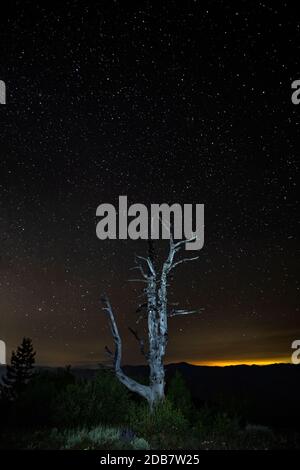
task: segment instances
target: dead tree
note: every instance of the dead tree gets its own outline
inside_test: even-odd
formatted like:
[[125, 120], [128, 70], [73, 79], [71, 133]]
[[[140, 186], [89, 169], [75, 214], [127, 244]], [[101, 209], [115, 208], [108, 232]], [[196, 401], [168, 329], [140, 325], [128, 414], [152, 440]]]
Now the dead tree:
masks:
[[[168, 338], [168, 318], [180, 315], [186, 315], [197, 312], [199, 310], [169, 309], [167, 296], [168, 292], [168, 278], [172, 270], [180, 264], [198, 259], [198, 257], [188, 258], [184, 258], [176, 261], [175, 257], [185, 243], [195, 239], [176, 242], [170, 237], [169, 253], [162, 265], [161, 270], [157, 268], [153, 255], [153, 251], [150, 246], [148, 257], [136, 256], [136, 266], [132, 269], [137, 269], [141, 275], [141, 279], [135, 279], [131, 281], [140, 281], [146, 284], [145, 292], [146, 298], [146, 302], [139, 307], [138, 311], [142, 311], [145, 306], [148, 331], [148, 347], [146, 352], [144, 341], [139, 337], [138, 332], [130, 328], [131, 332], [139, 343], [140, 349], [146, 360], [149, 366], [150, 373], [149, 380], [149, 385], [144, 385], [127, 376], [122, 369], [121, 363], [122, 355], [122, 343], [115, 317], [112, 307], [109, 300], [106, 296], [102, 296], [103, 310], [107, 313], [114, 342], [115, 349], [114, 354], [106, 347], [106, 351], [114, 358], [114, 367], [117, 378], [130, 390], [139, 394], [147, 400], [151, 409], [159, 401], [164, 399], [165, 375], [163, 360], [165, 355]], [[144, 316], [142, 314], [136, 323]]]

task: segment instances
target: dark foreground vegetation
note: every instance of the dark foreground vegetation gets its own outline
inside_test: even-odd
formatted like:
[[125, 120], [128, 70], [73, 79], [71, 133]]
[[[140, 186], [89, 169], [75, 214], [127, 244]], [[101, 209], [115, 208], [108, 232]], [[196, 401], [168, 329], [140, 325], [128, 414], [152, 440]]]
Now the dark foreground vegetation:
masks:
[[[237, 396], [214, 395], [212, 400], [200, 401], [196, 392], [192, 394], [183, 373], [173, 366], [168, 372], [167, 399], [150, 413], [146, 402], [131, 393], [117, 381], [110, 370], [102, 368], [86, 379], [69, 368], [54, 370], [45, 370], [39, 369], [33, 373], [34, 356], [32, 350], [26, 365], [26, 351], [14, 359], [14, 366], [8, 370], [5, 386], [1, 388], [0, 411], [1, 415], [0, 448], [7, 449], [177, 449], [281, 449], [300, 448], [300, 438], [297, 428], [296, 410], [294, 417], [296, 421], [287, 427], [279, 422], [279, 426], [267, 425], [256, 420], [252, 422], [249, 418], [249, 408], [245, 402]], [[273, 409], [275, 418], [279, 410]]]

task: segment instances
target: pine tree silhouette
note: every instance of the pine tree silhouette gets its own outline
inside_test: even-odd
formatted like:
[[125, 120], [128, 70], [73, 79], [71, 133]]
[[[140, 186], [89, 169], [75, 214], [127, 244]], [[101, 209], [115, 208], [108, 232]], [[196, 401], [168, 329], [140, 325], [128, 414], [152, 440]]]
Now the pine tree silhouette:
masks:
[[10, 397], [12, 399], [16, 398], [33, 376], [34, 371], [35, 357], [36, 353], [33, 348], [32, 340], [29, 338], [23, 338], [21, 345], [19, 345], [16, 352], [14, 350], [12, 353], [11, 360], [11, 364], [6, 366], [6, 375], [3, 379], [7, 393]]

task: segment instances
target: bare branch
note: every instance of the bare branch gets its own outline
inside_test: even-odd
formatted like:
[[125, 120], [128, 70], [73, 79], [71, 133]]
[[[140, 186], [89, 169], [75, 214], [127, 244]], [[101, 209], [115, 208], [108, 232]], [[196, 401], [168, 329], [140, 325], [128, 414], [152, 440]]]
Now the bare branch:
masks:
[[199, 256], [195, 257], [189, 258], [184, 258], [172, 264], [171, 268], [169, 269], [171, 270], [175, 268], [177, 266], [183, 263], [191, 261], [198, 260], [199, 258]]
[[112, 308], [108, 299], [104, 294], [101, 299], [103, 306], [103, 310], [107, 312], [110, 324], [110, 326], [115, 345], [114, 362], [114, 366], [116, 375], [121, 382], [130, 390], [139, 394], [145, 398], [149, 401], [151, 401], [151, 391], [149, 386], [142, 385], [133, 379], [127, 376], [123, 371], [121, 367], [122, 348], [122, 344]]
[[143, 267], [140, 265], [136, 265], [138, 266], [135, 266], [129, 269], [132, 270], [139, 270], [144, 278], [147, 279], [148, 279], [148, 277], [144, 271]]
[[170, 243], [169, 252], [168, 256], [166, 260], [163, 264], [163, 266], [161, 278], [161, 282], [163, 282], [169, 273], [172, 269], [180, 264], [197, 259], [198, 259], [198, 257], [190, 258], [185, 258], [174, 263], [174, 259], [177, 252], [180, 251], [182, 245], [183, 245], [188, 242], [194, 241], [198, 237], [193, 237], [189, 239], [182, 240], [174, 244], [174, 240], [172, 235], [170, 232]]
[[175, 249], [176, 249], [187, 243], [189, 243], [194, 241], [198, 238], [195, 236], [189, 239], [185, 239], [175, 243], [174, 242], [173, 240], [173, 245]]
[[155, 276], [156, 275], [155, 270], [155, 269], [152, 262], [150, 258], [146, 258], [138, 255], [136, 255], [137, 258], [142, 260], [146, 262], [150, 271], [153, 276]]
[[196, 313], [199, 313], [200, 310], [191, 310], [179, 309], [175, 310], [175, 309], [169, 313], [168, 316], [168, 317], [172, 317], [182, 315], [188, 315]]
[[148, 276], [145, 272], [143, 266], [139, 263], [138, 263], [137, 259], [138, 261], [138, 255], [135, 255], [135, 262], [137, 266], [133, 266], [135, 267], [131, 268], [131, 270], [137, 269], [141, 272], [142, 276], [146, 279], [148, 279]]

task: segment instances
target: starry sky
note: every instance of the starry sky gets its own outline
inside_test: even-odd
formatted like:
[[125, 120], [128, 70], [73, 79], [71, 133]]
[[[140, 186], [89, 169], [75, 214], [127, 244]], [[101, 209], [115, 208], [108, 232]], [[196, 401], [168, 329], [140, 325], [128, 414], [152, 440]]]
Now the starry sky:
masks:
[[[20, 343], [23, 335], [33, 338], [39, 364], [92, 365], [107, 361], [103, 346], [112, 344], [109, 328], [99, 300], [102, 292], [107, 292], [114, 307], [124, 342], [124, 363], [142, 363], [137, 344], [126, 327], [134, 326], [141, 285], [128, 282], [135, 252], [144, 255], [148, 247], [144, 241], [120, 240], [99, 241], [96, 236], [96, 207], [103, 202], [117, 205], [119, 195], [127, 195], [130, 203], [205, 203], [205, 242], [198, 261], [177, 267], [169, 296], [182, 307], [203, 308], [200, 314], [170, 320], [167, 362], [186, 361], [197, 364], [260, 363], [290, 360], [292, 340], [300, 338], [297, 271], [297, 217], [299, 208], [296, 189], [299, 151], [299, 108], [291, 103], [291, 82], [299, 78], [299, 19], [292, 2], [261, 2], [187, 1], [183, 2], [113, 1], [32, 2], [10, 1], [0, 20], [0, 77], [7, 85], [7, 104], [0, 106], [1, 179], [0, 222], [0, 338], [6, 341], [9, 351]], [[159, 254], [165, 249], [166, 242], [159, 242]]]

